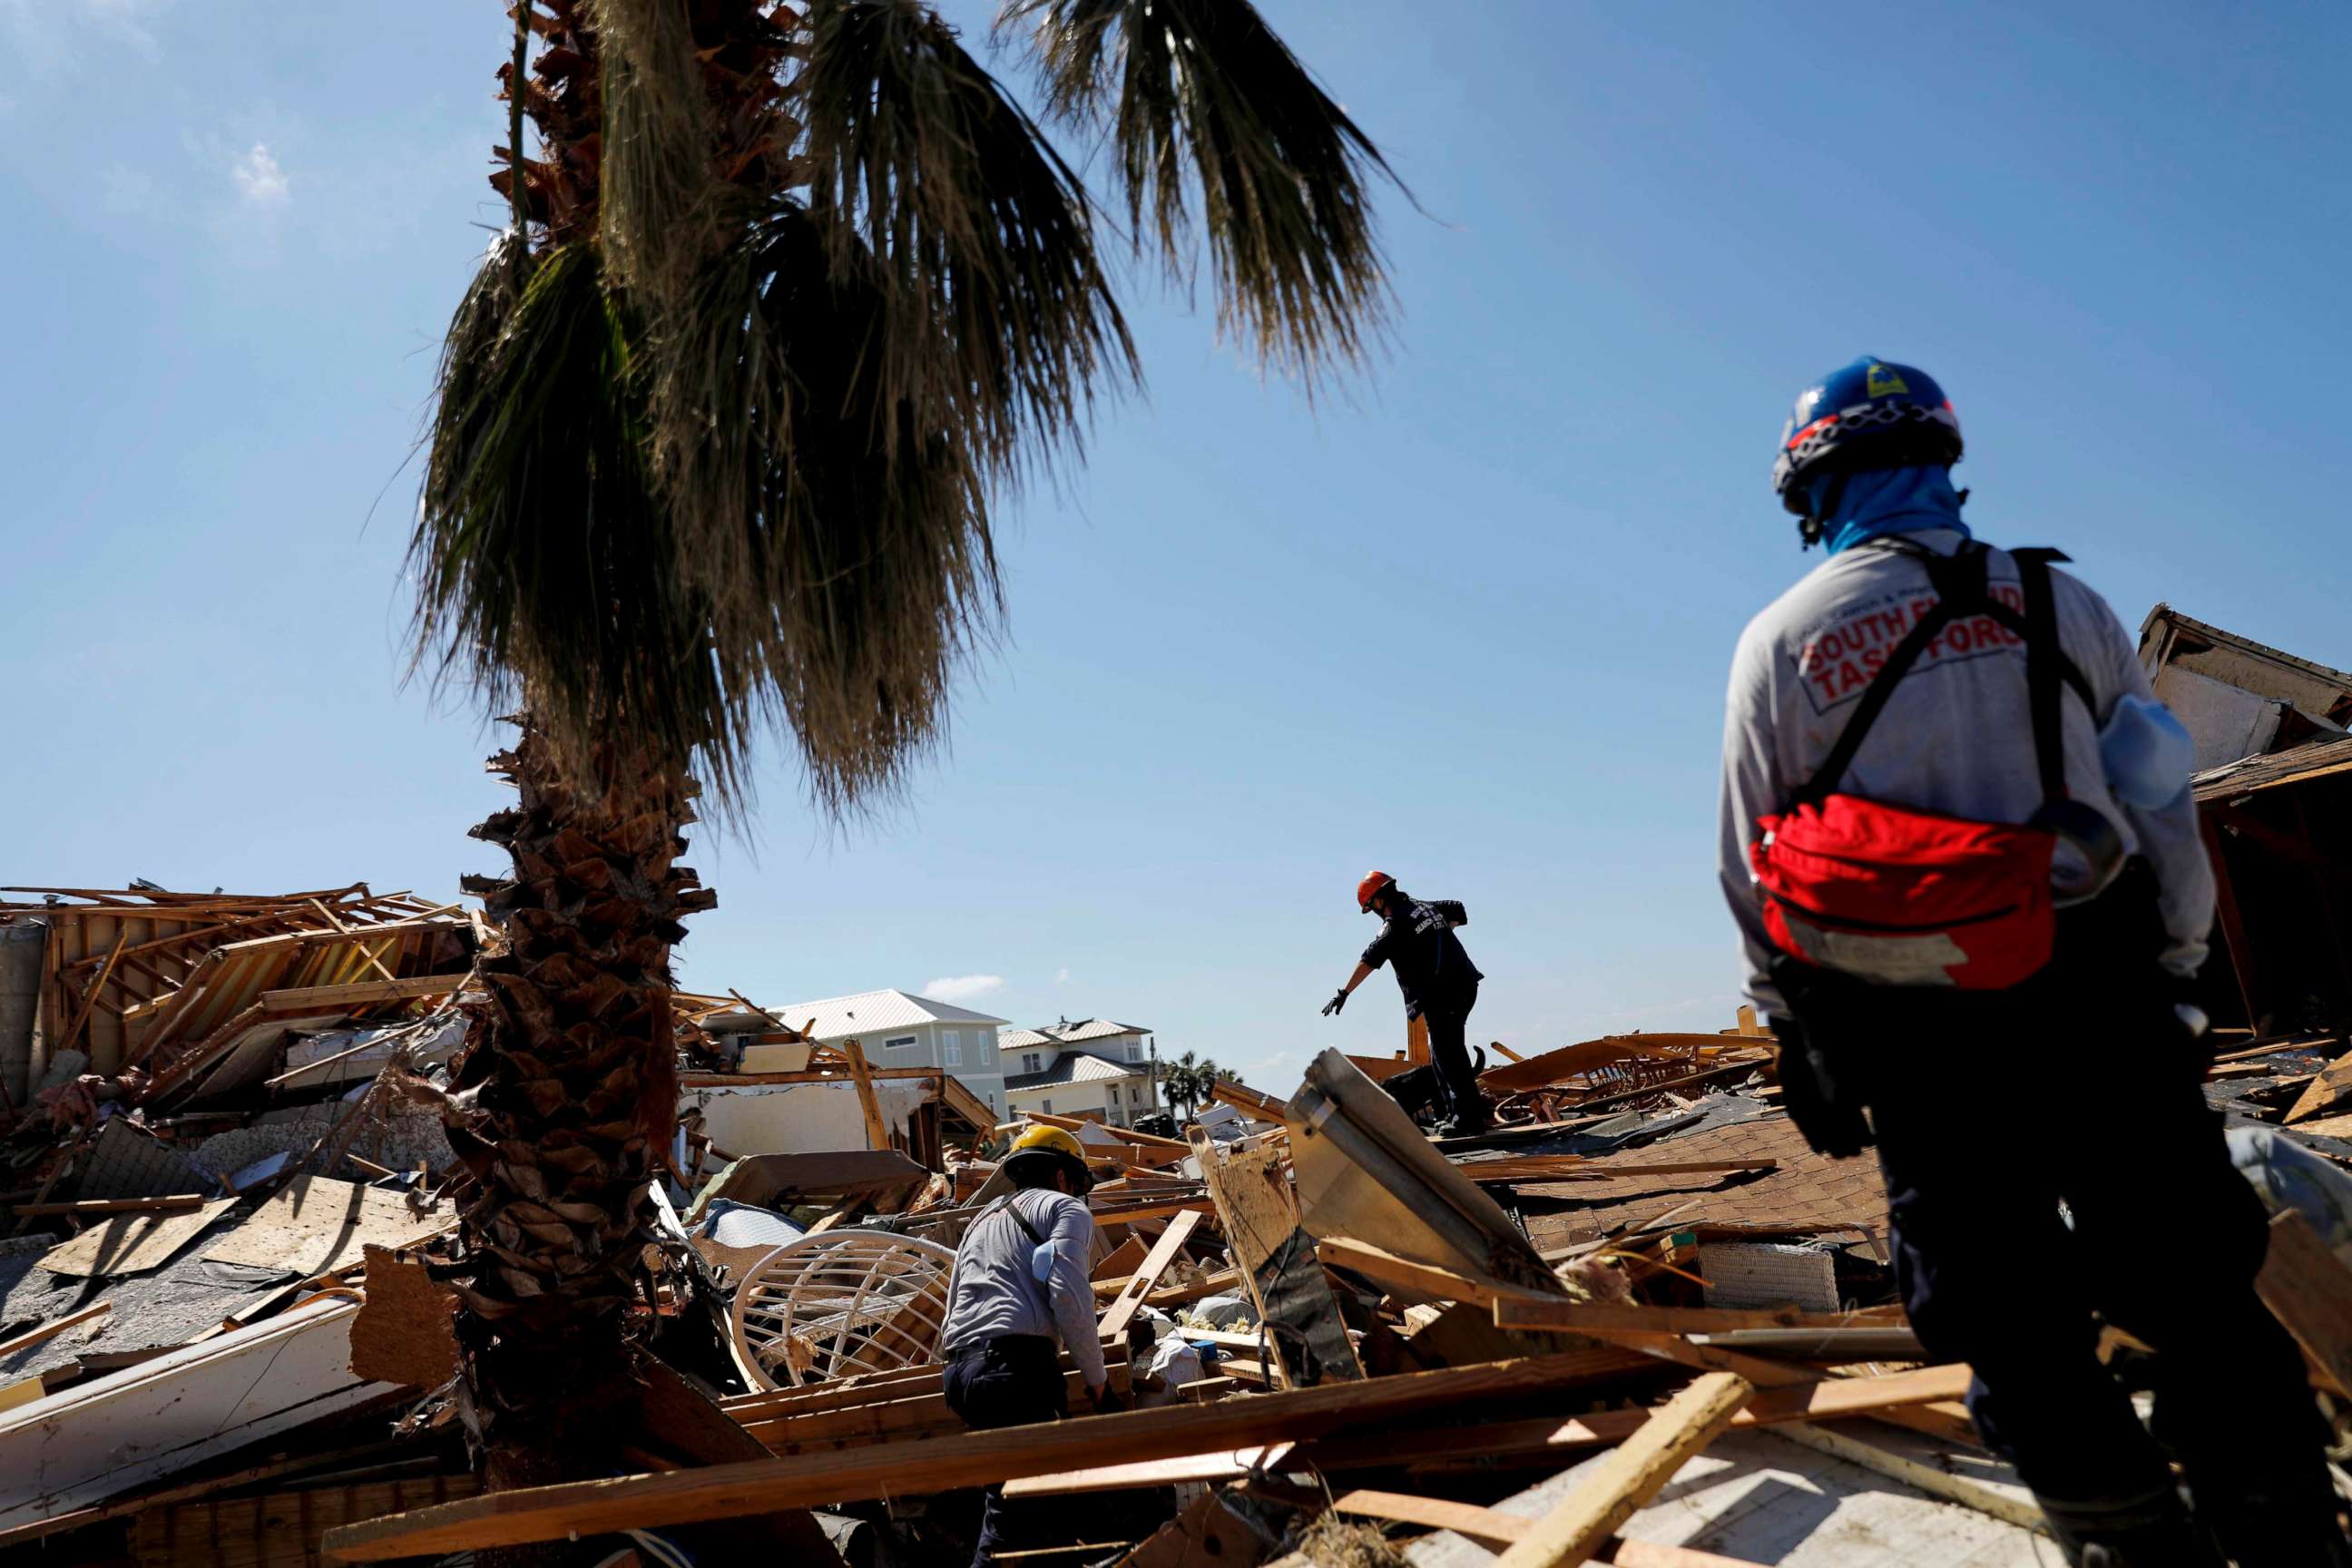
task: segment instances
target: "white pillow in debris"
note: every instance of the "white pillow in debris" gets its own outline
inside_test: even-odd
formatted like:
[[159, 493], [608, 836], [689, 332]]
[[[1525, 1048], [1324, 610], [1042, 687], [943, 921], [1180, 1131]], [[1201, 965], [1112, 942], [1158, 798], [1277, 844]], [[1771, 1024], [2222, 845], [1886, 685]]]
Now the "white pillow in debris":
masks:
[[2324, 1158], [2263, 1125], [2231, 1128], [2225, 1134], [2232, 1160], [2274, 1214], [2289, 1207], [2302, 1214], [2338, 1258], [2352, 1268], [2352, 1178]]

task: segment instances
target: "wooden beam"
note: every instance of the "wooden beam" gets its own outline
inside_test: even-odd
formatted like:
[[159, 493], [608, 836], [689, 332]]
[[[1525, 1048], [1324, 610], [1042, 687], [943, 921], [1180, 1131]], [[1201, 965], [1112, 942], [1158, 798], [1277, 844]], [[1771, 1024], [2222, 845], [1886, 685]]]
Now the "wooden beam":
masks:
[[845, 1056], [850, 1069], [859, 1102], [868, 1149], [887, 1152], [893, 1147], [887, 1124], [883, 1117], [874, 1086], [871, 1068], [857, 1039], [844, 1041], [839, 1048]]
[[1099, 1321], [1100, 1338], [1115, 1343], [1123, 1342], [1129, 1322], [1143, 1305], [1145, 1297], [1179, 1255], [1203, 1215], [1197, 1211], [1188, 1210], [1176, 1215]]
[[2258, 1294], [2339, 1394], [2352, 1394], [2352, 1275], [2298, 1212], [2288, 1208], [2272, 1218], [2268, 1251], [2255, 1283]]
[[1574, 1568], [1591, 1558], [1632, 1514], [1659, 1490], [1685, 1463], [1729, 1425], [1756, 1392], [1747, 1381], [1730, 1373], [1710, 1373], [1701, 1377], [1650, 1415], [1642, 1427], [1596, 1466], [1574, 1493], [1545, 1517], [1498, 1559], [1497, 1568]]
[[1806, 1312], [1794, 1309], [1714, 1309], [1593, 1304], [1531, 1295], [1499, 1299], [1495, 1308], [1495, 1325], [1505, 1329], [1570, 1332], [1606, 1329], [1678, 1334], [1719, 1333], [1757, 1329], [1900, 1329], [1903, 1323], [1860, 1319], [1851, 1314]]
[[2291, 1125], [2316, 1117], [2347, 1094], [2352, 1094], [2352, 1053], [2332, 1061], [2315, 1076], [2282, 1118], [2283, 1124]]
[[1486, 1282], [1441, 1267], [1403, 1258], [1370, 1244], [1346, 1238], [1328, 1237], [1317, 1241], [1317, 1256], [1323, 1264], [1361, 1275], [1387, 1288], [1443, 1300], [1468, 1301], [1481, 1306], [1496, 1307], [1505, 1300], [1549, 1303], [1554, 1299], [1499, 1283]]
[[914, 1492], [935, 1493], [1064, 1470], [1107, 1453], [1137, 1462], [1321, 1435], [1371, 1421], [1528, 1398], [1612, 1376], [1622, 1369], [1626, 1352], [1613, 1348], [1329, 1384], [1202, 1406], [1169, 1406], [799, 1457], [517, 1489], [336, 1528], [322, 1542], [325, 1555], [343, 1562], [371, 1562], [726, 1518]]
[[1286, 1125], [1287, 1121], [1287, 1107], [1286, 1102], [1233, 1080], [1218, 1079], [1210, 1086], [1207, 1098], [1211, 1100], [1226, 1104], [1252, 1118], [1276, 1125]]
[[0, 1359], [5, 1359], [47, 1341], [69, 1329], [111, 1312], [114, 1302], [110, 1299], [60, 1318], [0, 1343]]
[[454, 994], [467, 984], [471, 975], [463, 973], [379, 981], [263, 991], [259, 998], [265, 1011], [275, 1013], [301, 1013]]
[[1457, 1168], [1473, 1181], [1483, 1184], [1535, 1181], [1559, 1181], [1774, 1172], [1780, 1168], [1778, 1160], [1767, 1159], [1708, 1161], [1634, 1164], [1614, 1164], [1580, 1156], [1526, 1156], [1457, 1163]]
[[1507, 1545], [1517, 1541], [1535, 1528], [1536, 1520], [1457, 1501], [1371, 1489], [1358, 1489], [1338, 1498], [1330, 1506], [1336, 1512], [1398, 1522], [1424, 1525]]

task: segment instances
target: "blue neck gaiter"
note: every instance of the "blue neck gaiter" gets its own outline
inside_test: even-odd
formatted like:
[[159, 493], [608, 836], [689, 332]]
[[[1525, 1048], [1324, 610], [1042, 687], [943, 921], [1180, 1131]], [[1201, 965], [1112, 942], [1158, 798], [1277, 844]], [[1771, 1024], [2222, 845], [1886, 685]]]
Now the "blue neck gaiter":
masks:
[[1948, 466], [1916, 466], [1830, 472], [1817, 476], [1811, 482], [1808, 497], [1810, 514], [1821, 521], [1825, 551], [1830, 556], [1861, 542], [1886, 535], [1936, 529], [1953, 529], [1966, 538], [1969, 531], [1959, 517], [1960, 498], [1952, 485]]

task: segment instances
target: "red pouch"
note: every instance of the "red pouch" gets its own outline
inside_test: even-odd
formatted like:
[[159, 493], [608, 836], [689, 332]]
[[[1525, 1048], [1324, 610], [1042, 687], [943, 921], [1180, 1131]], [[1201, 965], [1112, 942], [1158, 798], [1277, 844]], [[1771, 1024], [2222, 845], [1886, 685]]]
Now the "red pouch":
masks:
[[1842, 793], [1759, 820], [1760, 834], [1750, 848], [1751, 870], [1764, 897], [1762, 917], [1775, 946], [1804, 961], [1881, 984], [1998, 989], [2018, 984], [2049, 963], [2056, 927], [2050, 874], [2057, 837], [2039, 827], [1991, 824], [1900, 807]]

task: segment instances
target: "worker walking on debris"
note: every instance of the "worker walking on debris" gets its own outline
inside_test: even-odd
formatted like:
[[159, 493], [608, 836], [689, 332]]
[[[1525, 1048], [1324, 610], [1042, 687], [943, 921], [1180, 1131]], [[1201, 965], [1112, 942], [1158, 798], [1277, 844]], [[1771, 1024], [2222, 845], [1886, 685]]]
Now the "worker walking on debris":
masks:
[[[2215, 1546], [2242, 1568], [2352, 1563], [2322, 1453], [2326, 1437], [2296, 1347], [2253, 1291], [2267, 1241], [2263, 1205], [2233, 1166], [2200, 1087], [2210, 1052], [2188, 988], [2204, 956], [2215, 897], [2176, 721], [2156, 706], [2131, 639], [2103, 601], [2038, 551], [1990, 549], [1972, 539], [1948, 474], [1963, 451], [1957, 415], [1934, 381], [1916, 368], [1867, 358], [1834, 373], [1800, 397], [1776, 463], [1775, 489], [1829, 558], [1754, 620], [1740, 639], [1729, 683], [1720, 820], [1721, 878], [1748, 950], [1750, 996], [1772, 1017], [1787, 1107], [1814, 1149], [1844, 1156], [1875, 1141], [1893, 1217], [1896, 1273], [1916, 1332], [1929, 1355], [1974, 1368], [1970, 1409], [1983, 1436], [2032, 1488], [2074, 1563], [2215, 1564]], [[2095, 1315], [2155, 1348], [2156, 1433], [2181, 1459], [2202, 1531], [2189, 1526], [2162, 1450], [2095, 1354]]]
[[1325, 1017], [1339, 1014], [1350, 994], [1385, 963], [1393, 968], [1409, 1020], [1425, 1020], [1444, 1117], [1438, 1135], [1478, 1133], [1486, 1130], [1488, 1115], [1465, 1043], [1466, 1021], [1475, 1004], [1480, 974], [1454, 931], [1468, 923], [1464, 905], [1456, 900], [1420, 900], [1402, 891], [1389, 874], [1374, 870], [1360, 880], [1356, 891], [1360, 911], [1380, 915], [1383, 924], [1347, 982], [1321, 1010]]
[[[958, 1416], [973, 1428], [1003, 1427], [1058, 1419], [1066, 1414], [1065, 1379], [1055, 1339], [1076, 1362], [1096, 1413], [1119, 1408], [1118, 1397], [1108, 1385], [1089, 1274], [1096, 1226], [1086, 1196], [1095, 1184], [1077, 1138], [1058, 1128], [1036, 1124], [1019, 1135], [1000, 1167], [1017, 1190], [988, 1205], [968, 1225], [958, 1250], [941, 1339], [946, 1401]], [[1009, 1501], [993, 1487], [988, 1489], [974, 1566], [987, 1568], [1000, 1552], [1041, 1548], [1035, 1503]]]

